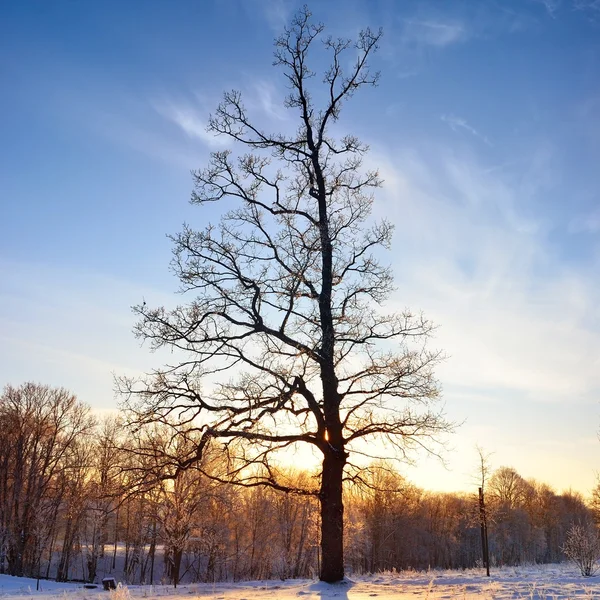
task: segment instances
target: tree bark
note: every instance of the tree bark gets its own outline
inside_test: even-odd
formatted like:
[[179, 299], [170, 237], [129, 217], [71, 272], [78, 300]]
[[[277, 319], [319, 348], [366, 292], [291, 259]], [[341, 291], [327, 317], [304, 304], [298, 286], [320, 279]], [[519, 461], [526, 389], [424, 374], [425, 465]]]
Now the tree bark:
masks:
[[180, 574], [180, 570], [183, 552], [183, 547], [173, 548], [172, 578], [175, 590], [179, 582]]
[[155, 518], [153, 524], [152, 536], [149, 553], [150, 557], [150, 585], [153, 585], [154, 574], [155, 552], [156, 548], [157, 530], [157, 523]]
[[56, 580], [63, 582], [68, 581], [68, 574], [71, 558], [74, 534], [73, 533], [75, 527], [71, 518], [68, 518], [65, 531], [62, 550], [58, 567]]
[[344, 576], [343, 531], [343, 510], [342, 488], [343, 472], [346, 461], [346, 453], [332, 448], [325, 453], [320, 494], [321, 514], [321, 553], [322, 557], [320, 579], [325, 582], [332, 583], [342, 580]]
[[118, 536], [119, 514], [119, 507], [117, 506], [115, 517], [115, 522], [114, 541], [112, 561], [112, 566], [111, 571], [116, 568], [116, 559], [118, 544]]

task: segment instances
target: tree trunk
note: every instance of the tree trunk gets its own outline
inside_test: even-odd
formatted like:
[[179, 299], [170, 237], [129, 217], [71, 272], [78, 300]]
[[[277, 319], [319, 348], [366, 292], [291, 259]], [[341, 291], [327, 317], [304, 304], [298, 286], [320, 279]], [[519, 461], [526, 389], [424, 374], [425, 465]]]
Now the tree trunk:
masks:
[[45, 578], [49, 580], [51, 566], [54, 553], [54, 548], [56, 541], [58, 535], [56, 525], [56, 513], [55, 513], [50, 540], [49, 552], [48, 565], [47, 563]]
[[156, 548], [157, 530], [157, 523], [155, 518], [153, 524], [152, 536], [149, 553], [150, 557], [150, 585], [153, 585], [154, 574], [155, 552]]
[[183, 548], [179, 547], [173, 549], [172, 577], [173, 584], [176, 589], [179, 582], [180, 570], [183, 552]]
[[130, 539], [129, 535], [130, 531], [130, 507], [131, 501], [128, 501], [126, 507], [126, 519], [125, 542], [125, 549], [124, 564], [123, 571], [125, 575], [128, 573], [129, 563], [130, 543]]
[[68, 574], [71, 557], [74, 534], [73, 535], [74, 526], [71, 518], [68, 518], [66, 526], [61, 554], [58, 567], [56, 580], [63, 582], [68, 581]]
[[324, 582], [332, 583], [342, 580], [344, 576], [343, 538], [343, 511], [342, 486], [343, 472], [347, 456], [345, 452], [331, 448], [326, 452], [323, 462], [322, 480], [320, 493], [321, 515], [321, 552], [322, 556], [320, 578]]
[[116, 559], [118, 543], [118, 535], [119, 513], [119, 506], [117, 506], [115, 518], [114, 544], [113, 550], [112, 565], [111, 571], [116, 568]]
[[17, 533], [13, 536], [13, 542], [9, 546], [7, 554], [9, 568], [8, 569], [8, 574], [10, 575], [22, 577], [24, 574], [23, 565], [24, 561], [23, 560], [25, 548], [25, 535], [22, 531], [21, 534]]

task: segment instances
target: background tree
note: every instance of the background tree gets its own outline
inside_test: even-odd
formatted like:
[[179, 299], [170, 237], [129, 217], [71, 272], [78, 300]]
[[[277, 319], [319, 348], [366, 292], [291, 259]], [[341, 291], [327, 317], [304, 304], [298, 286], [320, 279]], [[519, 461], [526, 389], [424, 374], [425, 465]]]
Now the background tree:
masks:
[[[163, 479], [158, 488], [156, 517], [160, 528], [159, 538], [163, 543], [165, 551], [165, 563], [170, 580], [176, 588], [180, 579], [183, 554], [194, 530], [197, 526], [197, 519], [211, 492], [211, 482], [205, 478], [198, 468], [188, 468], [173, 480]], [[185, 448], [179, 447], [179, 443], [189, 443], [175, 437], [175, 452], [179, 454], [185, 452]], [[173, 443], [171, 436], [161, 438], [162, 443], [166, 444]]]
[[89, 506], [90, 490], [88, 478], [91, 474], [92, 458], [93, 447], [83, 438], [75, 441], [67, 456], [62, 470], [59, 476], [60, 486], [63, 491], [63, 503], [62, 512], [64, 527], [62, 534], [62, 544], [56, 578], [60, 581], [68, 581], [70, 577], [70, 569], [81, 548], [81, 539]]
[[82, 544], [85, 549], [88, 581], [95, 581], [100, 559], [107, 559], [105, 552], [106, 546], [109, 540], [109, 521], [116, 512], [121, 493], [119, 482], [119, 476], [125, 457], [119, 449], [120, 445], [119, 437], [121, 429], [119, 419], [110, 414], [99, 423], [94, 437], [91, 460], [91, 465], [88, 470], [86, 515], [83, 526]]
[[[377, 173], [360, 168], [367, 147], [351, 134], [336, 140], [331, 134], [343, 106], [358, 90], [377, 84], [378, 74], [371, 71], [368, 64], [382, 33], [364, 29], [355, 41], [324, 36], [324, 26], [312, 23], [308, 9], [302, 9], [275, 44], [275, 65], [281, 67], [289, 90], [285, 105], [299, 121], [295, 133], [268, 133], [251, 120], [238, 91], [227, 92], [208, 129], [233, 141], [240, 154], [229, 150], [213, 153], [207, 169], [196, 172], [192, 203], [199, 205], [228, 200], [236, 204], [216, 225], [197, 231], [188, 225], [174, 238], [173, 268], [181, 283], [181, 291], [195, 296], [174, 310], [137, 305], [137, 335], [157, 348], [169, 347], [182, 359], [143, 381], [119, 380], [132, 426], [154, 421], [194, 424], [203, 437], [194, 450], [180, 462], [181, 469], [196, 462], [209, 441], [222, 442], [233, 467], [222, 479], [242, 485], [261, 486], [319, 496], [321, 515], [321, 580], [333, 582], [344, 578], [342, 479], [354, 475], [347, 457], [367, 438], [383, 436], [402, 456], [414, 445], [428, 446], [451, 427], [434, 405], [440, 392], [432, 371], [442, 356], [424, 347], [433, 325], [414, 313], [387, 314], [380, 308], [392, 289], [392, 273], [375, 258], [379, 249], [389, 247], [393, 227], [388, 222], [370, 223], [373, 190], [381, 184]], [[318, 486], [303, 489], [277, 478], [273, 454], [298, 444], [309, 445], [323, 458]], [[329, 54], [330, 62], [319, 85], [308, 59], [321, 50]]]
[[595, 524], [600, 527], [600, 480], [597, 479], [596, 484], [592, 490], [591, 495], [590, 502], [590, 506], [593, 512]]
[[[276, 570], [282, 579], [300, 577], [307, 572], [313, 558], [313, 547], [311, 542], [315, 537], [314, 524], [316, 520], [316, 506], [313, 498], [283, 493], [276, 493], [274, 500], [275, 506], [274, 521], [276, 525], [277, 543], [279, 559], [275, 565]], [[308, 472], [300, 473], [291, 472], [288, 476], [294, 481], [294, 485], [299, 488], [310, 488]]]
[[[70, 467], [78, 444], [91, 432], [94, 422], [90, 416], [88, 407], [78, 401], [74, 395], [63, 389], [31, 383], [26, 383], [18, 387], [6, 386], [0, 396], [0, 428], [2, 432], [0, 446], [0, 540], [5, 548], [8, 574], [38, 576], [41, 557], [53, 536], [53, 524], [56, 520], [58, 507], [64, 500], [64, 488], [61, 484], [61, 479]], [[1, 559], [0, 568], [4, 569], [4, 558]]]
[[[59, 466], [39, 493], [34, 514], [28, 519], [22, 571], [29, 576], [96, 580], [113, 573], [130, 583], [148, 583], [156, 579], [189, 582], [313, 576], [319, 567], [318, 498], [308, 495], [290, 494], [263, 486], [235, 487], [218, 482], [244, 461], [233, 462], [226, 452], [202, 452], [202, 460], [170, 482], [204, 434], [181, 426], [174, 437], [171, 429], [152, 424], [131, 435], [119, 427], [118, 421], [110, 419], [80, 433], [62, 452]], [[374, 572], [393, 569], [474, 567], [480, 558], [479, 524], [472, 495], [431, 493], [413, 486], [398, 473], [394, 464], [377, 461], [366, 467], [345, 488], [345, 563], [352, 572]], [[547, 485], [520, 477], [516, 471], [504, 467], [497, 472], [496, 482], [517, 481], [526, 494], [503, 493], [516, 487], [500, 485], [501, 495], [491, 497], [490, 544], [492, 565], [513, 565], [564, 561], [573, 525], [594, 532], [594, 510], [579, 493], [568, 491], [558, 495]], [[27, 431], [41, 431], [32, 418], [21, 428], [23, 398], [11, 406], [6, 395], [0, 397], [0, 423], [6, 433], [0, 440], [0, 514], [6, 535], [0, 558], [0, 567], [13, 568], [12, 523], [4, 517], [14, 513], [15, 501], [23, 507], [28, 498], [14, 480], [33, 469], [24, 479], [34, 481], [44, 472], [46, 461], [35, 461]], [[281, 486], [297, 489], [309, 489], [315, 473], [279, 468], [271, 473]], [[111, 550], [103, 555], [104, 540]], [[37, 400], [47, 409], [43, 394]], [[128, 452], [116, 452], [119, 447], [128, 447]]]
[[489, 480], [488, 489], [490, 497], [501, 507], [505, 509], [511, 509], [523, 504], [532, 492], [531, 484], [524, 479], [513, 467], [499, 467], [493, 474]]
[[483, 564], [486, 569], [486, 573], [489, 578], [490, 575], [489, 543], [487, 517], [487, 512], [485, 503], [486, 483], [491, 471], [490, 462], [490, 454], [485, 452], [478, 444], [476, 448], [478, 455], [478, 495], [479, 517], [481, 534], [482, 554]]

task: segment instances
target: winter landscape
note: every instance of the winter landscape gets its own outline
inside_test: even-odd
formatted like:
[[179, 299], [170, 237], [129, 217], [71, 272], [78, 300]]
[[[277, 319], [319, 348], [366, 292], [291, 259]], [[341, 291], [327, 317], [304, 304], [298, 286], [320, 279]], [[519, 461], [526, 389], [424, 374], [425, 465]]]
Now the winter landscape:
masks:
[[369, 598], [380, 598], [400, 600], [419, 598], [444, 600], [476, 598], [501, 600], [574, 599], [593, 600], [600, 592], [598, 581], [582, 578], [572, 567], [552, 565], [540, 565], [500, 569], [488, 579], [480, 570], [383, 573], [377, 575], [350, 577], [337, 584], [328, 584], [314, 580], [264, 581], [183, 585], [176, 589], [171, 586], [134, 586], [124, 587], [113, 592], [85, 589], [76, 584], [58, 584], [54, 582], [42, 582], [40, 591], [36, 591], [36, 580], [4, 576], [0, 576], [0, 593], [3, 598], [24, 597], [91, 600], [98, 598], [113, 600], [126, 600], [130, 598], [166, 599], [189, 598], [198, 598], [214, 600], [257, 600], [261, 599], [284, 600], [314, 600], [336, 598], [340, 600], [365, 600]]
[[297, 0], [103, 0], [99, 2], [3, 0], [0, 4], [0, 241], [0, 597], [125, 600], [141, 598], [198, 598], [252, 600], [261, 598], [592, 599], [600, 592], [600, 243], [600, 0], [334, 0], [307, 5]]

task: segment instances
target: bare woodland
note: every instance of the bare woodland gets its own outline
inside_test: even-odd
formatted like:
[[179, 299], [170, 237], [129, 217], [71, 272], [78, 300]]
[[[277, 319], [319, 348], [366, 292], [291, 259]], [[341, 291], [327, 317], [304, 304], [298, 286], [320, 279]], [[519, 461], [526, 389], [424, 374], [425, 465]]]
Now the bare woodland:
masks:
[[[289, 494], [265, 486], [239, 487], [218, 481], [229, 458], [222, 452], [206, 453], [202, 468], [189, 468], [173, 481], [159, 477], [178, 466], [164, 463], [165, 445], [172, 455], [188, 450], [177, 445], [190, 443], [184, 436], [175, 441], [170, 430], [154, 425], [132, 437], [115, 418], [96, 422], [82, 403], [65, 391], [27, 383], [17, 388], [6, 388], [0, 398], [0, 509], [0, 573], [67, 580], [97, 581], [108, 574], [128, 583], [171, 583], [317, 576], [320, 571], [320, 514], [318, 498], [308, 495]], [[417, 489], [386, 464], [377, 462], [363, 472], [366, 485], [348, 482], [344, 488], [345, 566], [349, 573], [374, 572], [385, 569], [469, 568], [481, 565], [478, 494], [440, 494]], [[491, 566], [563, 561], [565, 545], [574, 547], [573, 524], [581, 527], [576, 531], [590, 531], [600, 515], [595, 501], [588, 505], [578, 493], [558, 494], [545, 484], [522, 478], [515, 470], [504, 467], [491, 472], [486, 484]], [[279, 474], [291, 487], [309, 488], [316, 473], [288, 470]], [[157, 447], [154, 466], [147, 452], [149, 437]]]

